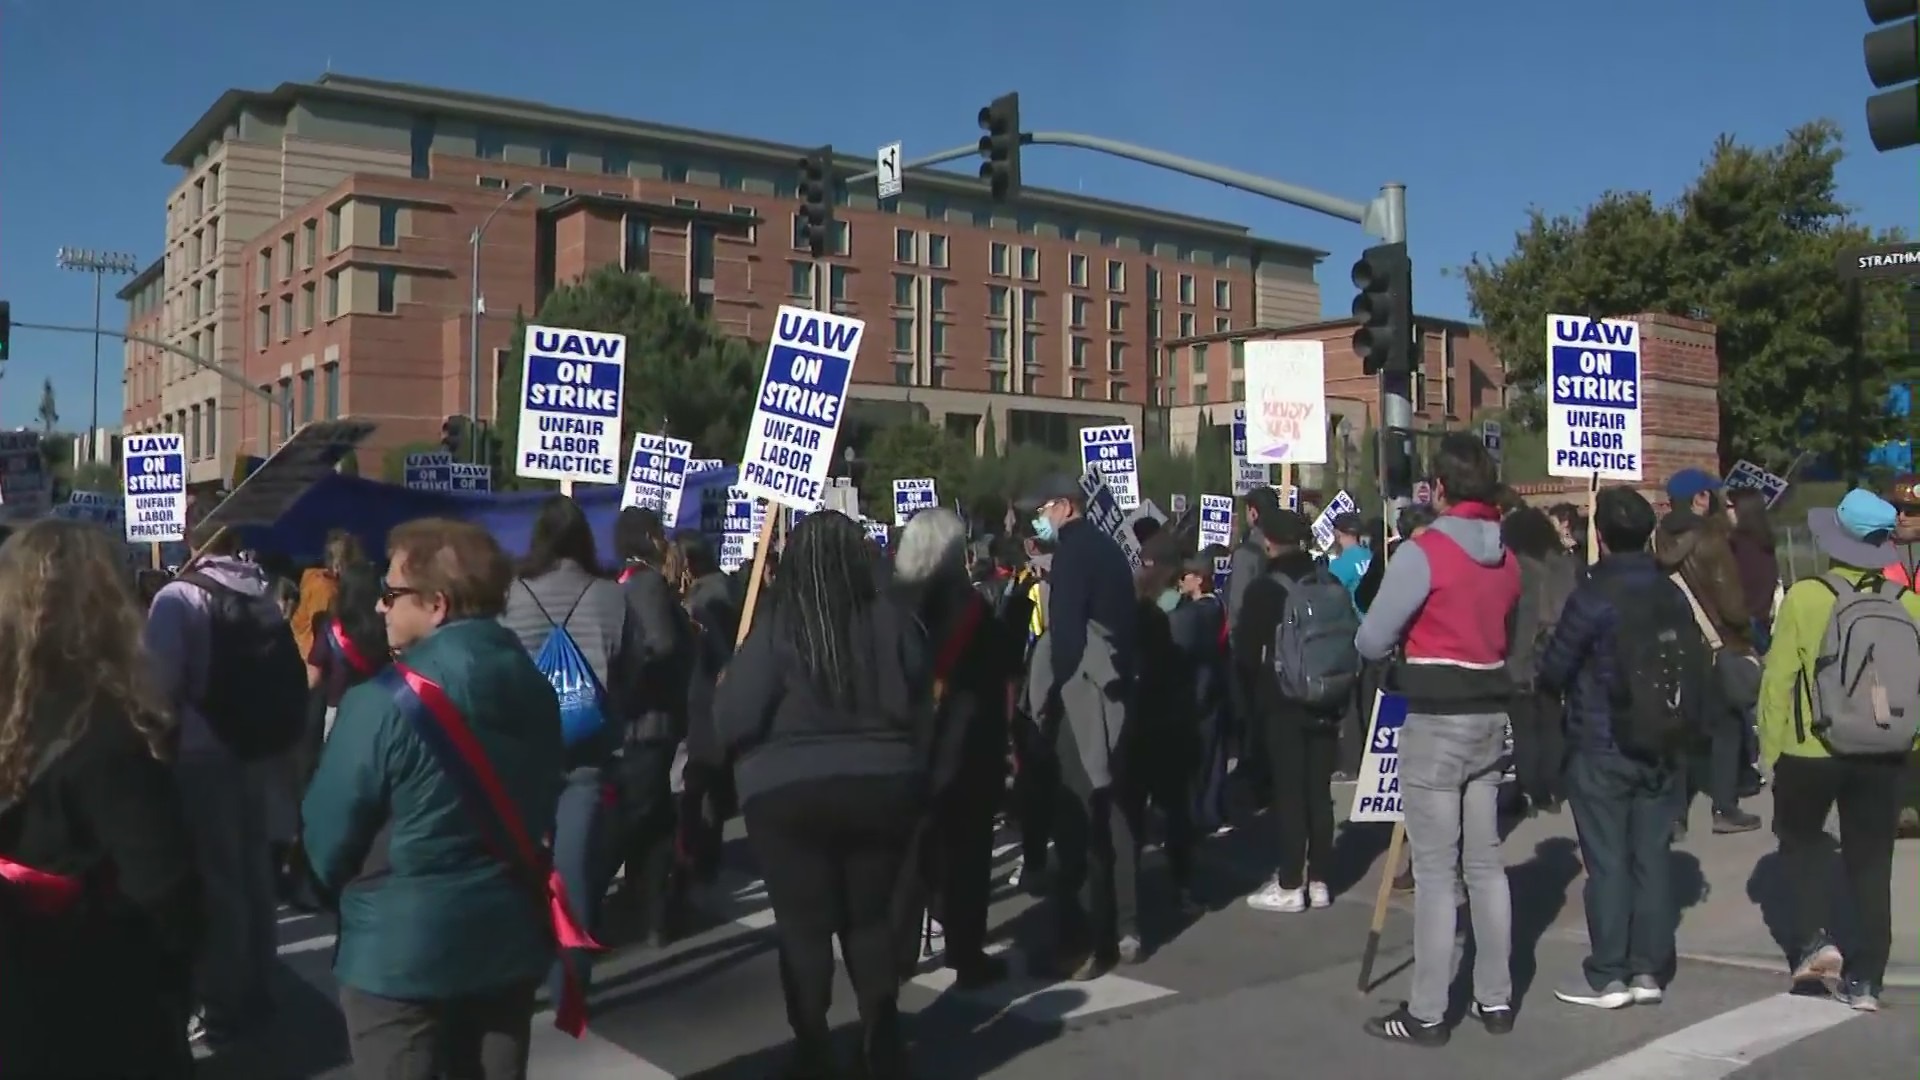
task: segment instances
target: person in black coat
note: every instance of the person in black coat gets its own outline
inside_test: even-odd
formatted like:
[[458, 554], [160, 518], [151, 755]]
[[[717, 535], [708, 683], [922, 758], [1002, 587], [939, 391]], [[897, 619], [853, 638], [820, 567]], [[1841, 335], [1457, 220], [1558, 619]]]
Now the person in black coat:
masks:
[[994, 819], [1005, 788], [1011, 688], [1021, 659], [1021, 643], [994, 615], [987, 600], [969, 584], [964, 562], [964, 524], [955, 512], [937, 506], [917, 513], [900, 533], [893, 569], [893, 586], [902, 603], [915, 613], [929, 635], [938, 689], [937, 739], [932, 760], [932, 812], [920, 862], [928, 889], [928, 908], [944, 930], [946, 966], [954, 970], [957, 984], [974, 989], [1006, 978], [1006, 963], [984, 952], [991, 881]]
[[1168, 616], [1170, 632], [1187, 672], [1186, 684], [1195, 723], [1195, 748], [1191, 785], [1194, 827], [1201, 832], [1213, 832], [1227, 825], [1226, 785], [1229, 748], [1227, 723], [1232, 675], [1229, 661], [1225, 607], [1214, 591], [1214, 548], [1185, 560], [1177, 584], [1182, 599]]
[[723, 838], [721, 829], [735, 811], [732, 780], [726, 768], [713, 764], [725, 760], [714, 726], [713, 703], [718, 683], [732, 658], [741, 615], [740, 598], [720, 566], [713, 545], [702, 533], [688, 530], [677, 533], [669, 562], [669, 581], [677, 585], [693, 633], [686, 699], [685, 765], [678, 818], [681, 878], [709, 882], [717, 874]]
[[194, 1073], [187, 1035], [191, 1004], [191, 964], [202, 933], [201, 884], [176, 782], [166, 762], [173, 732], [147, 671], [140, 612], [128, 587], [117, 540], [91, 524], [49, 518], [31, 525], [0, 547], [0, 673], [11, 694], [0, 708], [0, 861], [54, 876], [40, 886], [22, 886], [11, 874], [0, 878], [0, 1075], [45, 1080], [111, 1077], [186, 1078]]

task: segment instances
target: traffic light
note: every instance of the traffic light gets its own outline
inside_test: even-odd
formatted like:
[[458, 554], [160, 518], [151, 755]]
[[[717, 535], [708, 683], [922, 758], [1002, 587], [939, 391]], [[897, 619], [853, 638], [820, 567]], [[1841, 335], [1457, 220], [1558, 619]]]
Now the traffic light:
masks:
[[1863, 48], [1867, 72], [1874, 87], [1884, 91], [1869, 98], [1866, 105], [1868, 131], [1874, 147], [1883, 152], [1920, 145], [1920, 0], [1865, 0], [1869, 18], [1879, 28], [1866, 35]]
[[1388, 372], [1410, 375], [1414, 368], [1411, 264], [1405, 243], [1393, 243], [1367, 249], [1352, 269], [1352, 282], [1359, 291], [1353, 303], [1352, 314], [1361, 324], [1352, 337], [1352, 346], [1368, 376]]
[[454, 415], [446, 418], [443, 422], [441, 444], [445, 452], [451, 455], [457, 460], [461, 458], [461, 449], [468, 437], [470, 422], [464, 415]]
[[9, 301], [0, 301], [0, 363], [10, 359], [11, 314]]
[[834, 208], [832, 167], [833, 151], [830, 145], [809, 153], [798, 162], [801, 174], [800, 193], [802, 204], [799, 238], [814, 258], [823, 257], [829, 249], [834, 224]]
[[1021, 137], [1018, 93], [1010, 93], [997, 98], [979, 112], [979, 125], [986, 133], [979, 139], [979, 152], [984, 160], [979, 169], [979, 178], [988, 181], [992, 200], [1005, 203], [1018, 193], [1021, 186], [1020, 151]]

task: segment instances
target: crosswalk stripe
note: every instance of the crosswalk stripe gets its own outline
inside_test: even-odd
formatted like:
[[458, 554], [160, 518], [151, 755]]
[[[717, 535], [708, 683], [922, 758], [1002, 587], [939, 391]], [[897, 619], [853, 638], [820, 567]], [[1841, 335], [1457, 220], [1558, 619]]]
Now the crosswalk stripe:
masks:
[[1567, 1078], [1571, 1080], [1720, 1080], [1796, 1042], [1862, 1015], [1835, 1001], [1781, 993], [1733, 1009], [1670, 1034]]
[[615, 1043], [587, 1031], [577, 1040], [554, 1028], [550, 1010], [534, 1015], [527, 1074], [534, 1076], [565, 1076], [572, 1080], [677, 1080], [674, 1076]]

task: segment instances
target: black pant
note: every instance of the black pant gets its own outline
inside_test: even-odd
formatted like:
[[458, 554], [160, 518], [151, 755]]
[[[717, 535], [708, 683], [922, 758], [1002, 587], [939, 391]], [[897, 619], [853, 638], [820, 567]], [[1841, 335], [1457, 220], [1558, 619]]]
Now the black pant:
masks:
[[1685, 793], [1681, 766], [1639, 762], [1612, 751], [1577, 751], [1569, 760], [1564, 778], [1586, 873], [1584, 898], [1591, 952], [1584, 965], [1588, 981], [1595, 990], [1639, 976], [1664, 976], [1674, 960], [1678, 908], [1672, 894], [1670, 848], [1675, 808]]
[[1014, 813], [1021, 833], [1023, 876], [1036, 882], [1046, 869], [1056, 807], [1059, 799], [1059, 769], [1054, 748], [1043, 744], [1043, 738], [1037, 725], [1022, 716], [1014, 721], [1014, 737], [1018, 767], [1013, 794]]
[[1745, 722], [1742, 713], [1716, 700], [1710, 706], [1712, 710], [1707, 741], [1693, 755], [1687, 772], [1686, 798], [1677, 809], [1677, 818], [1683, 822], [1695, 797], [1702, 793], [1708, 794], [1713, 812], [1722, 813], [1738, 810], [1738, 784], [1742, 750], [1741, 725]]
[[838, 936], [863, 1027], [863, 1051], [875, 1078], [898, 1076], [904, 1054], [897, 1004], [899, 984], [897, 899], [923, 812], [918, 793], [924, 781], [874, 777], [856, 777], [791, 784], [749, 799], [743, 809], [749, 841], [766, 885], [779, 936], [780, 971], [788, 1018], [801, 1054], [817, 1060], [829, 1054], [829, 1020], [834, 968], [833, 939]]
[[1233, 775], [1235, 786], [1242, 789], [1255, 805], [1270, 803], [1272, 795], [1272, 783], [1269, 752], [1266, 746], [1266, 727], [1257, 690], [1258, 673], [1237, 666], [1232, 670], [1233, 706], [1233, 730], [1236, 734], [1234, 755], [1239, 761]]
[[355, 1078], [366, 1080], [523, 1080], [527, 1077], [532, 1015], [534, 1011], [534, 984], [529, 983], [486, 994], [440, 1001], [408, 1001], [386, 998], [342, 986], [340, 997]]
[[627, 890], [638, 901], [645, 927], [656, 935], [669, 931], [677, 884], [674, 874], [678, 806], [670, 785], [676, 746], [668, 741], [628, 745], [617, 766], [619, 810], [615, 833], [615, 858], [625, 863]]
[[[1166, 718], [1133, 716], [1128, 721], [1138, 734], [1131, 733], [1123, 747], [1128, 759], [1123, 774], [1126, 780], [1119, 793], [1135, 852], [1146, 842], [1148, 806], [1157, 809], [1165, 823], [1165, 850], [1174, 882], [1183, 889], [1190, 883], [1195, 835], [1192, 794], [1193, 767], [1197, 752], [1190, 722], [1183, 719], [1174, 722]], [[1133, 932], [1138, 927], [1123, 927], [1122, 933]]]
[[1296, 708], [1277, 705], [1265, 724], [1272, 779], [1274, 826], [1279, 846], [1275, 869], [1282, 889], [1299, 889], [1308, 881], [1325, 881], [1331, 868], [1334, 826], [1331, 781], [1339, 746], [1338, 720], [1307, 715]]
[[983, 959], [991, 886], [994, 819], [1003, 776], [996, 761], [992, 769], [975, 762], [963, 770], [935, 807], [924, 863], [927, 871], [929, 908], [944, 930], [946, 965], [958, 967]]
[[1774, 778], [1775, 830], [1792, 901], [1791, 923], [1797, 946], [1808, 947], [1826, 938], [1829, 927], [1830, 867], [1827, 858], [1826, 821], [1831, 810], [1838, 804], [1841, 861], [1857, 912], [1861, 937], [1846, 957], [1846, 975], [1878, 985], [1883, 981], [1891, 947], [1891, 865], [1907, 755], [1818, 758], [1783, 755], [1776, 764]]
[[[1057, 864], [1052, 885], [1058, 923], [1058, 942], [1064, 953], [1088, 952], [1104, 957], [1114, 954], [1120, 935], [1137, 933], [1137, 854], [1131, 828], [1116, 792], [1126, 789], [1127, 778], [1116, 774], [1111, 785], [1094, 788], [1070, 729], [1063, 723], [1056, 739], [1056, 760], [1059, 773], [1052, 826]], [[1112, 762], [1118, 767], [1121, 760], [1116, 754]]]
[[1524, 689], [1515, 695], [1510, 706], [1512, 725], [1514, 766], [1521, 789], [1531, 803], [1537, 805], [1563, 798], [1562, 781], [1567, 766], [1562, 703], [1556, 695]]

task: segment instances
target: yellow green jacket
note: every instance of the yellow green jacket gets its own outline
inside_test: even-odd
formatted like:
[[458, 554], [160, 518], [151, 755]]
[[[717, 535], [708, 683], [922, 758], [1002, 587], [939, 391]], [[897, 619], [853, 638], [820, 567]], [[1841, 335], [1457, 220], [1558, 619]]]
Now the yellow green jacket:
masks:
[[[1796, 706], [1809, 725], [1812, 713], [1809, 689], [1813, 667], [1836, 602], [1833, 593], [1818, 580], [1801, 580], [1786, 591], [1775, 618], [1772, 641], [1765, 659], [1756, 724], [1763, 762], [1770, 768], [1781, 755], [1823, 758], [1830, 756], [1826, 746], [1809, 730], [1803, 739], [1796, 726]], [[1902, 595], [1902, 604], [1915, 619], [1920, 621], [1920, 595], [1910, 591]], [[1836, 565], [1831, 570], [1857, 586], [1865, 571]]]

